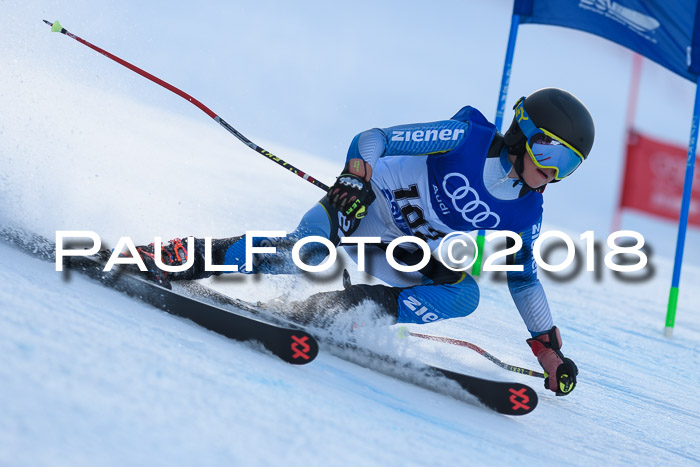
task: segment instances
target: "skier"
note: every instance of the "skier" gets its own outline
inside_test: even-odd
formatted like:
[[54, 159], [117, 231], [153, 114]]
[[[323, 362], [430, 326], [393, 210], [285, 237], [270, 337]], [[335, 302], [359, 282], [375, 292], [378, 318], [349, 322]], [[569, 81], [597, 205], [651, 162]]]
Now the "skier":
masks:
[[[575, 387], [578, 370], [573, 361], [561, 354], [562, 338], [552, 318], [544, 290], [537, 277], [532, 246], [540, 231], [542, 215], [542, 193], [547, 184], [557, 182], [571, 175], [588, 156], [594, 141], [594, 121], [586, 108], [574, 95], [557, 88], [544, 88], [516, 101], [513, 122], [503, 136], [479, 111], [467, 105], [449, 120], [368, 130], [356, 135], [349, 148], [345, 168], [327, 194], [304, 215], [297, 229], [285, 238], [255, 238], [253, 246], [277, 246], [276, 255], [263, 255], [252, 270], [245, 270], [246, 248], [243, 236], [213, 240], [212, 264], [237, 265], [240, 272], [275, 274], [301, 272], [291, 260], [293, 242], [309, 235], [323, 236], [337, 246], [342, 236], [380, 237], [384, 246], [399, 236], [414, 236], [424, 240], [433, 251], [449, 232], [484, 229], [516, 231], [522, 238], [523, 246], [507, 263], [524, 266], [522, 272], [507, 272], [509, 291], [532, 337], [526, 341], [546, 373], [545, 387], [559, 395], [569, 394]], [[400, 273], [384, 262], [373, 261], [372, 274], [390, 285], [346, 285], [344, 290], [316, 294], [303, 301], [288, 305], [296, 320], [307, 323], [330, 315], [329, 310], [347, 309], [369, 300], [395, 323], [421, 323], [466, 316], [476, 309], [479, 299], [479, 287], [470, 276], [449, 269], [433, 257], [427, 266], [415, 273]], [[199, 279], [216, 273], [204, 271], [204, 240], [195, 238], [194, 265], [184, 272], [167, 273], [155, 266], [153, 245], [137, 247], [149, 270], [148, 276], [168, 288], [171, 280]], [[163, 246], [160, 257], [167, 265], [181, 265], [187, 258], [187, 250], [179, 238]], [[305, 264], [319, 264], [327, 254], [325, 246], [310, 243], [303, 248]], [[409, 265], [417, 264], [423, 250], [397, 247], [394, 259]], [[367, 258], [374, 252], [385, 253], [381, 245], [365, 245]], [[352, 257], [357, 255], [357, 247], [343, 245]]]

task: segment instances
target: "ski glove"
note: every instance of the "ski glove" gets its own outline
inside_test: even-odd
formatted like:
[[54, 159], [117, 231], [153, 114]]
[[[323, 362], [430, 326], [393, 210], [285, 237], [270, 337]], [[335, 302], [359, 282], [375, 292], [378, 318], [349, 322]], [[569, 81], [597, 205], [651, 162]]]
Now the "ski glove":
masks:
[[374, 201], [375, 196], [371, 186], [372, 166], [360, 158], [355, 158], [348, 161], [343, 171], [327, 194], [330, 205], [339, 210], [342, 214], [360, 219], [365, 216], [367, 207]]
[[559, 396], [567, 395], [575, 389], [578, 370], [575, 364], [571, 359], [564, 357], [560, 350], [562, 345], [559, 329], [555, 326], [543, 334], [537, 336], [526, 341], [534, 354], [545, 371], [545, 388], [554, 392]]

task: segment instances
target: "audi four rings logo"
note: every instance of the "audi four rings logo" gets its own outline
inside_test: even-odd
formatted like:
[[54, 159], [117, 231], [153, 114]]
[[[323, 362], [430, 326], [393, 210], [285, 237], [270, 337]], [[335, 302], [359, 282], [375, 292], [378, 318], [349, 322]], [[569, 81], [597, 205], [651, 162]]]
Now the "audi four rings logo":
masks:
[[[447, 196], [450, 198], [455, 209], [462, 214], [463, 218], [479, 229], [493, 229], [500, 223], [500, 219], [499, 215], [491, 211], [489, 206], [485, 202], [481, 201], [477, 192], [470, 185], [468, 178], [464, 175], [460, 173], [453, 172], [446, 175], [443, 180], [442, 187]], [[448, 188], [447, 184], [448, 180], [453, 177], [458, 177], [462, 182], [463, 186], [458, 187], [451, 192]], [[494, 219], [490, 222], [484, 222], [490, 218]]]

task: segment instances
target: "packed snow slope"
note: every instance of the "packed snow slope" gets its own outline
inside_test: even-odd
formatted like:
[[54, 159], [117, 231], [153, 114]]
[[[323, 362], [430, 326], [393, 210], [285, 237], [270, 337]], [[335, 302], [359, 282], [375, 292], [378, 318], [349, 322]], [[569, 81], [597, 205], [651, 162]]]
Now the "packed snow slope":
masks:
[[[40, 262], [2, 244], [0, 274], [0, 353], [3, 357], [0, 367], [0, 465], [388, 465], [541, 464], [544, 455], [550, 463], [576, 464], [692, 465], [700, 461], [696, 396], [700, 324], [689, 308], [683, 308], [673, 341], [661, 337], [658, 310], [663, 301], [637, 287], [604, 286], [581, 283], [547, 289], [565, 338], [565, 350], [581, 367], [579, 386], [571, 396], [559, 399], [541, 389], [539, 380], [505, 372], [467, 350], [406, 341], [416, 356], [458, 370], [529, 383], [540, 389], [540, 404], [533, 414], [513, 419], [403, 383], [324, 354], [308, 365], [299, 368], [139, 303], [74, 274], [67, 284], [51, 264]], [[485, 286], [481, 309], [470, 318], [421, 327], [423, 331], [467, 338], [515, 364], [537, 366], [524, 344], [525, 333], [503, 287]]]
[[[513, 419], [402, 383], [324, 354], [306, 367], [296, 368], [75, 276], [67, 283], [53, 267], [1, 244], [0, 385], [0, 465], [237, 464], [345, 464], [382, 465], [400, 461], [417, 464], [542, 462], [544, 454], [551, 461], [581, 464], [593, 462], [694, 463], [700, 461], [696, 399], [700, 323], [698, 312], [700, 270], [687, 266], [684, 276], [691, 286], [682, 288], [676, 333], [672, 341], [661, 337], [669, 261], [657, 256], [651, 260], [657, 271], [652, 280], [627, 286], [605, 271], [602, 283], [588, 274], [564, 285], [544, 280], [556, 321], [562, 329], [566, 353], [580, 365], [579, 387], [570, 397], [558, 398], [541, 389], [541, 380], [505, 372], [466, 349], [409, 341], [395, 344], [417, 358], [474, 374], [529, 383], [541, 390], [540, 406], [529, 416]], [[99, 120], [73, 115], [82, 121], [83, 139], [60, 135], [76, 155], [70, 165], [47, 155], [44, 167], [25, 166], [44, 173], [24, 179], [35, 186], [39, 198], [23, 197], [16, 202], [52, 204], [38, 217], [25, 207], [26, 223], [51, 235], [49, 226], [97, 230], [105, 237], [132, 234], [136, 241], [149, 241], [148, 231], [166, 236], [186, 233], [224, 235], [249, 229], [293, 227], [300, 207], [312, 205], [319, 192], [241, 146], [231, 145], [216, 125], [183, 118], [107, 95], [89, 96], [94, 90], [85, 89], [88, 102], [107, 102], [122, 122], [107, 130]], [[524, 341], [528, 336], [504, 286], [484, 276], [480, 309], [468, 318], [422, 326], [421, 331], [468, 339], [516, 365], [538, 367]], [[255, 300], [284, 294], [299, 295], [340, 287], [340, 279], [230, 277], [209, 283], [229, 294]], [[314, 168], [329, 179], [335, 167], [318, 159], [271, 146]], [[139, 147], [153, 140], [168, 146], [165, 163], [141, 155]], [[128, 148], [117, 154], [98, 147], [103, 134], [122, 140]], [[204, 169], [228, 164], [222, 153], [236, 162], [234, 182], [227, 170]], [[122, 135], [124, 124], [140, 135]], [[208, 180], [204, 183], [186, 183], [192, 177]], [[100, 157], [91, 159], [90, 145]]]
[[[530, 384], [540, 392], [540, 406], [527, 417], [511, 418], [386, 377], [322, 353], [312, 364], [294, 368], [248, 345], [229, 340], [73, 275], [68, 282], [49, 265], [0, 243], [0, 465], [348, 465], [542, 464], [698, 464], [700, 425], [696, 401], [700, 370], [700, 278], [696, 232], [691, 232], [681, 284], [676, 330], [672, 339], [662, 338], [675, 235], [672, 225], [627, 218], [653, 245], [651, 278], [637, 283], [624, 282], [605, 269], [599, 282], [585, 271], [563, 284], [542, 276], [557, 326], [561, 327], [565, 353], [580, 365], [579, 386], [569, 397], [559, 398], [544, 390], [540, 380], [504, 371], [467, 349], [413, 340], [392, 339], [397, 329], [367, 329], [385, 348], [459, 371]], [[510, 2], [444, 2], [442, 8], [459, 8], [461, 21], [484, 36], [484, 45], [450, 53], [473, 68], [443, 84], [432, 74], [397, 67], [384, 69], [377, 57], [361, 74], [359, 57], [341, 67], [331, 52], [303, 74], [289, 58], [289, 79], [315, 82], [318, 74], [341, 72], [352, 77], [332, 84], [343, 93], [322, 86], [279, 100], [274, 95], [287, 81], [270, 70], [259, 84], [235, 81], [259, 59], [270, 60], [270, 41], [296, 40], [306, 21], [320, 21], [318, 10], [308, 19], [261, 2], [261, 10], [237, 12], [236, 23], [258, 17], [259, 30], [248, 28], [244, 55], [231, 53], [237, 28], [225, 28], [210, 10], [191, 16], [179, 6], [169, 7], [163, 22], [133, 2], [99, 8], [52, 3], [52, 8], [7, 2], [9, 18], [0, 30], [0, 200], [0, 224], [17, 224], [52, 238], [57, 230], [93, 230], [110, 246], [122, 235], [146, 244], [156, 236], [231, 236], [248, 230], [293, 229], [301, 216], [323, 193], [247, 148], [194, 107], [67, 38], [49, 32], [40, 19], [60, 19], [68, 29], [147, 67], [156, 58], [155, 72], [201, 99], [259, 145], [329, 184], [340, 169], [345, 146], [356, 132], [372, 127], [449, 117], [465, 103], [491, 109], [498, 89]], [[598, 123], [600, 150], [573, 178], [545, 192], [545, 229], [562, 228], [575, 238], [586, 229], [604, 242], [618, 177], [629, 57], [626, 52], [580, 34], [550, 28], [547, 43], [556, 53], [551, 61], [525, 52], [539, 33], [523, 28], [510, 96], [519, 96], [544, 85], [566, 86], [590, 105]], [[480, 279], [481, 307], [470, 317], [417, 327], [420, 331], [471, 340], [511, 364], [539, 368], [525, 341], [528, 336], [505, 286], [488, 274]], [[306, 277], [227, 277], [205, 283], [231, 295], [255, 301], [285, 294], [293, 298], [342, 287], [338, 276]], [[382, 35], [370, 28], [357, 49], [343, 41], [342, 58], [364, 53], [363, 44], [409, 36], [402, 27], [422, 22], [436, 28], [435, 12], [405, 12], [397, 18], [386, 16]], [[665, 86], [657, 83], [646, 97], [659, 106], [686, 105], [688, 90], [676, 80]], [[147, 29], [152, 20], [154, 28], [176, 24], [192, 44], [183, 49]], [[643, 125], [675, 136], [674, 120], [661, 112], [644, 112]], [[557, 63], [568, 47], [579, 47], [581, 66], [574, 74]], [[273, 49], [282, 56], [319, 53], [324, 35], [298, 48]], [[208, 26], [227, 40], [200, 42], [194, 33]], [[288, 129], [318, 125], [322, 130], [286, 138]], [[388, 88], [388, 84], [416, 78], [414, 90]], [[328, 16], [320, 33], [332, 36], [337, 18]], [[372, 69], [384, 93], [369, 93]], [[242, 96], [240, 102], [215, 105], [226, 94]], [[284, 38], [268, 25], [288, 23]], [[202, 61], [184, 71], [182, 56]], [[377, 46], [387, 60], [402, 55]], [[240, 69], [220, 68], [223, 61], [235, 61]], [[327, 150], [306, 142], [319, 136]], [[354, 281], [367, 280], [349, 264]], [[422, 55], [442, 50], [425, 43]], [[271, 117], [266, 129], [261, 114]]]

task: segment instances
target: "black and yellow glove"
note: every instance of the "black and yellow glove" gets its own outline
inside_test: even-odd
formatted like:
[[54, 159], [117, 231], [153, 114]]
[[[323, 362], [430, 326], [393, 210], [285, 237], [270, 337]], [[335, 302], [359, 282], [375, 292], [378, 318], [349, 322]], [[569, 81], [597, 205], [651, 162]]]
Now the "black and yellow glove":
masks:
[[329, 204], [337, 209], [346, 216], [353, 217], [360, 219], [366, 214], [366, 210], [375, 198], [371, 185], [372, 168], [369, 163], [360, 158], [355, 158], [348, 161], [343, 171], [329, 191], [327, 195]]

